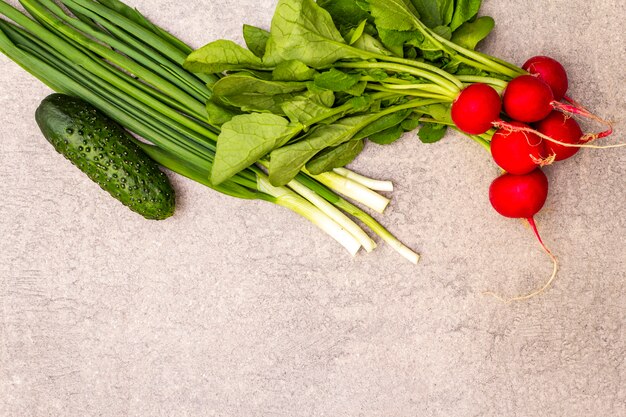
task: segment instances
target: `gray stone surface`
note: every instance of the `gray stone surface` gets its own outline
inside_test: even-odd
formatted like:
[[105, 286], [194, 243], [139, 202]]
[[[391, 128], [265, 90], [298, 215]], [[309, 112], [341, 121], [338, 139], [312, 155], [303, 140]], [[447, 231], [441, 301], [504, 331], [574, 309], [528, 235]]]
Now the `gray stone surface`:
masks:
[[[391, 206], [381, 219], [390, 229], [424, 256], [419, 266], [409, 265], [383, 244], [376, 252], [351, 259], [331, 240], [291, 212], [264, 203], [236, 201], [181, 178], [173, 178], [179, 194], [177, 216], [162, 223], [149, 223], [120, 206], [56, 153], [38, 132], [32, 116], [48, 89], [0, 55], [0, 417], [89, 416], [626, 416], [626, 187], [626, 150], [583, 151], [578, 157], [546, 170], [551, 181], [551, 197], [537, 220], [547, 243], [559, 257], [562, 266], [555, 285], [547, 294], [530, 302], [506, 306], [480, 295], [486, 288], [512, 294], [529, 290], [549, 275], [550, 263], [521, 222], [500, 218], [489, 206], [486, 189], [498, 172], [483, 149], [453, 133], [438, 145], [424, 146], [411, 136], [387, 148], [370, 146], [352, 168], [373, 177], [393, 179], [397, 186]], [[482, 49], [517, 63], [534, 54], [550, 54], [565, 63], [571, 75], [571, 94], [616, 123], [615, 141], [625, 142], [626, 78], [624, 74], [626, 3], [616, 0], [495, 1], [487, 0], [483, 12], [496, 17], [497, 29]], [[132, 4], [197, 47], [220, 36], [239, 41], [242, 21], [267, 27], [276, 0], [196, 0], [187, 2], [132, 0]]]

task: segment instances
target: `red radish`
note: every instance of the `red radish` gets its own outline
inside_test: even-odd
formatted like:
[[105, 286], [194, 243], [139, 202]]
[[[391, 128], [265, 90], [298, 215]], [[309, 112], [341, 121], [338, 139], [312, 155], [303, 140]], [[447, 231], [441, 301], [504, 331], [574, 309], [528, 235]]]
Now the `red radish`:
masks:
[[568, 77], [565, 68], [558, 61], [546, 56], [536, 56], [525, 62], [522, 68], [531, 74], [536, 76], [550, 86], [555, 100], [559, 101], [563, 99], [568, 89]]
[[530, 173], [525, 175], [519, 175], [505, 174], [497, 178], [491, 185], [489, 195], [490, 201], [495, 210], [503, 216], [511, 218], [517, 218], [530, 219], [541, 210], [548, 196], [548, 181], [546, 176], [539, 168]]
[[488, 85], [480, 83], [475, 83], [465, 88], [459, 95], [452, 105], [451, 113], [452, 119], [457, 127], [464, 132], [475, 135], [483, 134], [488, 131], [499, 118], [502, 107], [501, 98], [495, 89]]
[[[542, 162], [546, 156], [546, 152], [543, 140], [534, 133], [526, 131], [515, 131], [508, 127], [501, 127], [495, 133], [491, 141], [491, 151], [494, 161], [504, 170], [511, 174], [518, 175], [528, 174], [537, 168]], [[530, 126], [519, 122], [510, 122], [510, 127], [515, 128], [523, 128], [530, 129]]]
[[[569, 144], [580, 144], [583, 136], [583, 133], [578, 123], [572, 118], [558, 111], [552, 111], [546, 118], [535, 124], [535, 128], [542, 134], [561, 142]], [[564, 160], [573, 156], [580, 150], [580, 147], [570, 147], [562, 145], [549, 141], [545, 141], [545, 146], [548, 154], [554, 155], [556, 161]]]
[[551, 88], [543, 81], [531, 75], [523, 75], [517, 77], [510, 81], [503, 94], [503, 103], [505, 111], [510, 117], [516, 120], [528, 123], [541, 120], [547, 116], [553, 109], [553, 105], [556, 103]]
[[540, 236], [533, 216], [538, 213], [544, 205], [548, 195], [548, 180], [539, 168], [529, 174], [521, 175], [504, 174], [492, 182], [489, 193], [490, 202], [496, 211], [505, 217], [526, 219], [543, 249], [550, 257], [553, 263], [553, 272], [549, 280], [539, 289], [522, 296], [506, 299], [492, 292], [485, 293], [507, 302], [526, 300], [534, 297], [545, 291], [555, 279], [558, 268], [558, 263], [556, 258], [545, 245]]

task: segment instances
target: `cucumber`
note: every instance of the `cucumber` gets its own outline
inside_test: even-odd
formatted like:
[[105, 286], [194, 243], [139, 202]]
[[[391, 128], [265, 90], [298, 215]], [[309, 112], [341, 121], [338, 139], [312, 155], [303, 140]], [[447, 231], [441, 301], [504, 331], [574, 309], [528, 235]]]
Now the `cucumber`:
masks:
[[36, 121], [45, 137], [56, 149], [102, 188], [133, 211], [150, 220], [163, 220], [173, 215], [175, 207], [175, 194], [167, 176], [159, 168], [157, 164], [139, 147], [122, 127], [92, 106], [79, 99], [61, 94], [52, 94], [44, 99], [36, 111]]

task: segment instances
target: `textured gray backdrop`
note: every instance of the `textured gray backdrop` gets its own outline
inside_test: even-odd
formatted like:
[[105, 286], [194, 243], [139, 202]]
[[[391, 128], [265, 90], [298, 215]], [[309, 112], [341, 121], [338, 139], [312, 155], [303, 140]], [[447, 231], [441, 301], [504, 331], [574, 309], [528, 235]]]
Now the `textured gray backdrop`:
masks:
[[[391, 147], [370, 146], [352, 167], [373, 177], [392, 179], [398, 186], [383, 223], [424, 256], [419, 266], [410, 265], [383, 244], [377, 252], [351, 259], [332, 241], [292, 213], [264, 203], [232, 200], [181, 178], [173, 178], [178, 192], [177, 216], [163, 223], [151, 223], [124, 209], [52, 150], [37, 130], [32, 114], [48, 89], [0, 55], [0, 416], [551, 416], [626, 415], [626, 215], [626, 150], [584, 151], [578, 157], [546, 170], [551, 181], [551, 195], [538, 221], [546, 241], [563, 264], [554, 288], [533, 302], [504, 306], [479, 294], [486, 288], [512, 294], [528, 290], [550, 274], [551, 264], [521, 222], [500, 218], [489, 206], [486, 189], [498, 172], [483, 149], [454, 133], [436, 145], [421, 145], [411, 134]], [[498, 27], [482, 49], [520, 64], [529, 56], [546, 53], [564, 62], [571, 75], [571, 94], [617, 123], [615, 140], [626, 142], [625, 3], [619, 0], [587, 1], [582, 0], [486, 1], [482, 12], [494, 16]], [[242, 22], [268, 27], [276, 0], [195, 0], [187, 2], [132, 0], [143, 12], [197, 47], [220, 37], [239, 40]]]

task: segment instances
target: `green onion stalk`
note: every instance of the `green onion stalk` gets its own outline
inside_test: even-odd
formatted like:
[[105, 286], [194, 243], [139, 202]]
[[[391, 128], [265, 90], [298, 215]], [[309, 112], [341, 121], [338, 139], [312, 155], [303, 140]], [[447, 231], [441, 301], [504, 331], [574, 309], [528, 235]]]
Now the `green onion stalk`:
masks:
[[51, 0], [19, 0], [31, 17], [0, 0], [0, 13], [10, 21], [0, 19], [0, 51], [57, 92], [76, 96], [93, 105], [143, 140], [134, 139], [153, 159], [166, 168], [224, 194], [242, 199], [267, 201], [287, 208], [306, 218], [340, 243], [354, 256], [361, 247], [370, 252], [377, 245], [352, 218], [357, 219], [406, 258], [415, 263], [420, 257], [403, 244], [367, 213], [339, 195], [344, 195], [379, 212], [383, 211], [390, 201], [375, 191], [392, 191], [390, 182], [373, 180], [343, 169], [315, 176], [302, 172], [285, 187], [272, 187], [262, 164], [251, 166], [219, 185], [210, 183], [209, 176], [214, 161], [219, 127], [208, 124], [205, 103], [211, 96], [210, 86], [221, 77], [216, 74], [193, 74], [181, 67], [192, 48], [118, 0], [60, 0], [70, 13]]

